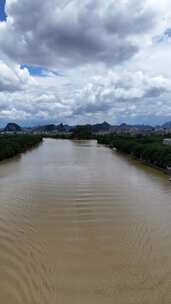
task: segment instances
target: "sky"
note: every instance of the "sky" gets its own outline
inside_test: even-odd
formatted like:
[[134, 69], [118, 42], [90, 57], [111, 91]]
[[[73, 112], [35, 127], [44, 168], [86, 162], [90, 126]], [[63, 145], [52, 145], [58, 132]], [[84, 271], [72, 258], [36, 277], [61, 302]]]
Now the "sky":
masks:
[[97, 123], [105, 121], [114, 124], [119, 124], [124, 122], [132, 124], [161, 124], [171, 119], [171, 0], [158, 1], [154, 0], [51, 0], [46, 1], [38, 0], [0, 0], [0, 127], [9, 122], [16, 122], [24, 126], [29, 126], [52, 123], [82, 124], [87, 123]]

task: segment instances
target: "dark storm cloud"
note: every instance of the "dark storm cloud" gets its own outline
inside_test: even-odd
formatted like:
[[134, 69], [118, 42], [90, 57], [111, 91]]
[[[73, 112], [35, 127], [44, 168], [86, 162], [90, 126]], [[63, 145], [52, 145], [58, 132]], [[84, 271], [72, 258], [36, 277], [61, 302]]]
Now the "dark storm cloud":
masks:
[[115, 9], [113, 9], [113, 4], [109, 5], [108, 12], [108, 13], [105, 20], [105, 24], [107, 28], [111, 33], [115, 33], [121, 37], [130, 36], [135, 35], [142, 34], [151, 29], [155, 22], [155, 20], [154, 15], [152, 11], [145, 10], [144, 6], [145, 2], [141, 2], [136, 0], [131, 0], [133, 1], [128, 1], [126, 6], [124, 10], [122, 5], [115, 5]]
[[[52, 0], [45, 1], [40, 0], [6, 0], [7, 22], [0, 22], [0, 121], [15, 120], [27, 123], [32, 122], [43, 122], [67, 121], [71, 123], [91, 120], [95, 122], [100, 119], [104, 119], [116, 117], [142, 117], [146, 115], [167, 115], [171, 111], [170, 98], [170, 80], [155, 69], [156, 65], [168, 60], [163, 57], [165, 44], [153, 44], [152, 38], [161, 33], [164, 40], [170, 42], [170, 30], [169, 22], [167, 26], [160, 25], [162, 14], [157, 15], [154, 8], [161, 5], [153, 0]], [[155, 60], [154, 46], [160, 48], [161, 60]], [[168, 62], [166, 68], [169, 72]]]
[[162, 94], [167, 92], [168, 91], [170, 90], [168, 89], [165, 88], [165, 89], [158, 87], [153, 87], [149, 89], [146, 93], [144, 97], [147, 98], [153, 98], [161, 96]]
[[[112, 65], [118, 64], [132, 57], [138, 50], [138, 45], [132, 40], [132, 36], [145, 32], [152, 27], [154, 17], [152, 13], [144, 9], [143, 5], [140, 6], [139, 1], [132, 0], [128, 2], [108, 0], [108, 2], [101, 0], [70, 1], [65, 6], [61, 6], [58, 0], [44, 1], [36, 0], [14, 0], [16, 1], [9, 0], [7, 3], [7, 12], [9, 19], [6, 27], [1, 31], [0, 36], [1, 50], [12, 59], [22, 63], [33, 64], [45, 66], [67, 66], [80, 65], [86, 63], [104, 63]], [[9, 39], [6, 40], [7, 34]]]

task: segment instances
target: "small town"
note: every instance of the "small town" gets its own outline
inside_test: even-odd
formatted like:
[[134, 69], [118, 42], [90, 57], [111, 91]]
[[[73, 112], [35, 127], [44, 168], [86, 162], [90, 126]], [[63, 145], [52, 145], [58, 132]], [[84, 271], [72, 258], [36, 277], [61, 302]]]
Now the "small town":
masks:
[[[171, 122], [165, 123], [164, 125], [158, 126], [136, 125], [129, 125], [125, 123], [124, 123], [120, 125], [112, 125], [106, 122], [101, 123], [92, 125], [87, 124], [82, 126], [91, 130], [92, 133], [96, 135], [105, 134], [128, 134], [133, 136], [140, 135], [145, 135], [143, 136], [155, 134], [166, 136], [171, 134]], [[40, 134], [46, 135], [44, 134], [51, 135], [57, 135], [70, 134], [72, 131], [76, 126], [70, 126], [62, 123], [57, 125], [53, 124], [44, 125], [35, 127], [22, 127], [15, 123], [8, 123], [5, 127], [0, 129], [0, 134], [35, 134], [42, 135]], [[170, 144], [170, 143], [169, 139], [165, 139], [165, 143]]]

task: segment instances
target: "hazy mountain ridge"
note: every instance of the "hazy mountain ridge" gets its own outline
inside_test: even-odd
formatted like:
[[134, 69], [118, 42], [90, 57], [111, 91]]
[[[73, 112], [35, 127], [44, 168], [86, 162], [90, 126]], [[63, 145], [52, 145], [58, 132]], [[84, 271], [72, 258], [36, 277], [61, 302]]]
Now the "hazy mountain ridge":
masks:
[[171, 128], [171, 121], [167, 122], [161, 126], [164, 128]]
[[4, 129], [2, 130], [5, 132], [18, 132], [22, 131], [22, 129], [18, 124], [14, 123], [8, 123]]
[[[1, 132], [20, 132], [24, 131], [28, 132], [47, 133], [55, 132], [62, 133], [66, 133], [72, 131], [72, 129], [82, 125], [76, 125], [72, 126], [65, 124], [62, 123], [57, 125], [53, 124], [50, 124], [33, 127], [28, 127], [26, 128], [19, 125], [15, 123], [8, 123], [5, 128], [1, 128]], [[81, 126], [84, 126], [89, 127], [93, 133], [106, 132], [114, 131], [116, 129], [121, 129], [119, 130], [126, 129], [139, 129], [150, 130], [157, 128], [170, 129], [171, 127], [171, 121], [169, 121], [164, 124], [163, 125], [154, 127], [154, 126], [140, 124], [132, 125], [124, 123], [123, 123], [119, 125], [112, 125], [105, 121], [103, 123], [91, 124], [85, 124]]]

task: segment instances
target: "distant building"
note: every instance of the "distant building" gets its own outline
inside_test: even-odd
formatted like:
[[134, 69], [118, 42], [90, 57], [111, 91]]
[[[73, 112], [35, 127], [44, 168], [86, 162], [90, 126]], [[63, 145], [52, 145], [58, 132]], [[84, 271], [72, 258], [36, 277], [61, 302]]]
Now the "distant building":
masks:
[[171, 145], [171, 138], [167, 138], [163, 140], [163, 144], [167, 145]]

